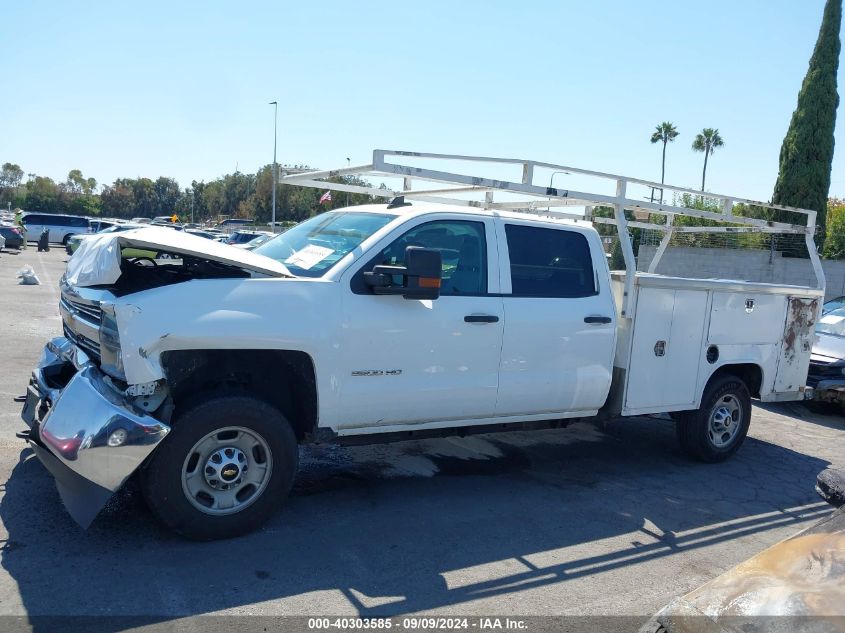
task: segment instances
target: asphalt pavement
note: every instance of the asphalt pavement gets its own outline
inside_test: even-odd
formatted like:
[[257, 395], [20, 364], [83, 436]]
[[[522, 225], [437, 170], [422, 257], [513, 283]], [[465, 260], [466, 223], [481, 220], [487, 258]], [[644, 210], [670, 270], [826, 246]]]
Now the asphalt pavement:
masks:
[[[831, 512], [813, 491], [816, 474], [830, 464], [845, 467], [845, 418], [830, 412], [812, 412], [801, 404], [755, 406], [749, 438], [734, 459], [718, 465], [691, 463], [677, 448], [671, 421], [654, 418], [625, 419], [602, 426], [578, 423], [567, 429], [409, 442], [372, 447], [309, 447], [302, 450], [302, 469], [290, 499], [261, 531], [239, 539], [209, 543], [186, 542], [157, 525], [134, 486], [117, 495], [86, 532], [66, 515], [49, 474], [14, 433], [23, 428], [13, 397], [22, 393], [45, 340], [60, 334], [57, 282], [68, 259], [61, 248], [38, 254], [33, 247], [19, 254], [0, 252], [0, 482], [0, 616], [62, 616], [75, 615], [148, 616], [165, 625], [192, 615], [239, 614], [262, 615], [603, 615], [648, 617], [674, 597], [693, 589], [768, 546], [791, 535]], [[17, 286], [16, 272], [29, 264], [42, 282], [36, 286]]]

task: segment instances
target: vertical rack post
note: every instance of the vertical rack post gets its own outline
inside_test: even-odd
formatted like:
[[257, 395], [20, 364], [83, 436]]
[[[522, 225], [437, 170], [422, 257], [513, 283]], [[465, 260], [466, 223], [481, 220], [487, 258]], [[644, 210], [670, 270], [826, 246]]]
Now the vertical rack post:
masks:
[[636, 273], [636, 262], [628, 229], [627, 221], [625, 214], [626, 181], [622, 179], [617, 180], [616, 195], [617, 200], [614, 206], [614, 212], [619, 240], [626, 268], [625, 281], [621, 314], [624, 318], [631, 318], [629, 307]]

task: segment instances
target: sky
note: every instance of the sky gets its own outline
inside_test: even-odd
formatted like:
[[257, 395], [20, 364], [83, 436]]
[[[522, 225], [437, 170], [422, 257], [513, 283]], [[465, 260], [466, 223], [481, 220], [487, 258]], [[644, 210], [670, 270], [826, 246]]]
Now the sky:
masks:
[[[252, 172], [273, 160], [273, 101], [278, 100], [278, 162], [328, 168], [369, 163], [374, 148], [522, 158], [660, 180], [661, 147], [648, 142], [656, 124], [671, 120], [681, 134], [667, 149], [666, 183], [700, 188], [703, 155], [690, 150], [695, 134], [705, 127], [718, 128], [726, 144], [708, 160], [707, 190], [768, 201], [777, 175], [778, 155], [820, 26], [824, 0], [556, 0], [482, 0], [258, 2], [49, 2], [4, 0], [0, 22], [0, 45], [5, 63], [0, 98], [0, 162], [18, 163], [24, 171], [63, 180], [74, 167], [106, 184], [119, 177], [174, 177], [184, 186], [235, 171]], [[845, 198], [845, 124], [837, 127], [831, 193]]]

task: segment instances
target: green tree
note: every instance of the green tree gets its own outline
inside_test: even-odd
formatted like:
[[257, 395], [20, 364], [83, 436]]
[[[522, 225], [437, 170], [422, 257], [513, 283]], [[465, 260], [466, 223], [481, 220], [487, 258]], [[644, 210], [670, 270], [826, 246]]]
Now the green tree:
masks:
[[[798, 95], [798, 101], [780, 151], [779, 171], [773, 194], [772, 202], [779, 205], [799, 207], [817, 211], [817, 224], [820, 230], [816, 237], [819, 248], [823, 248], [825, 233], [825, 217], [834, 149], [834, 133], [836, 113], [839, 101], [837, 81], [840, 47], [841, 0], [828, 0], [825, 6], [820, 32]], [[788, 212], [772, 213], [773, 219], [795, 223]]]
[[824, 243], [824, 247], [823, 254], [825, 258], [836, 259], [845, 259], [845, 204], [840, 200], [832, 200], [827, 211], [826, 236]]
[[4, 207], [11, 202], [16, 195], [21, 184], [24, 173], [22, 169], [19, 165], [8, 162], [3, 164], [0, 170], [0, 204]]
[[176, 210], [177, 204], [182, 194], [179, 184], [175, 179], [161, 176], [154, 181], [153, 188], [156, 199], [156, 211], [155, 215], [168, 215], [173, 214]]
[[87, 194], [83, 194], [75, 197], [67, 203], [65, 207], [67, 212], [75, 215], [92, 216], [99, 216], [101, 211], [101, 200], [100, 196]]
[[701, 190], [704, 191], [705, 187], [706, 172], [708, 161], [708, 157], [714, 153], [715, 149], [723, 146], [724, 142], [717, 129], [711, 128], [704, 128], [701, 133], [697, 134], [693, 142], [692, 147], [693, 151], [699, 151], [704, 153], [704, 161]]
[[130, 180], [135, 204], [135, 213], [137, 217], [153, 218], [154, 216], [158, 215], [159, 205], [153, 181], [148, 178], [139, 178], [135, 180]]
[[128, 219], [137, 216], [132, 180], [128, 179], [118, 179], [110, 186], [105, 186], [100, 196], [101, 206], [102, 216]]
[[60, 213], [64, 210], [62, 201], [60, 198], [60, 190], [58, 186], [51, 178], [38, 176], [34, 175], [27, 182], [25, 186], [26, 191], [24, 207], [27, 211], [53, 213]]
[[[665, 169], [666, 149], [668, 142], [672, 142], [679, 134], [673, 123], [665, 121], [656, 126], [656, 130], [651, 137], [651, 143], [654, 144], [659, 142], [663, 143], [662, 152], [661, 184], [665, 184]], [[663, 204], [663, 189], [661, 189], [660, 196], [660, 203]]]

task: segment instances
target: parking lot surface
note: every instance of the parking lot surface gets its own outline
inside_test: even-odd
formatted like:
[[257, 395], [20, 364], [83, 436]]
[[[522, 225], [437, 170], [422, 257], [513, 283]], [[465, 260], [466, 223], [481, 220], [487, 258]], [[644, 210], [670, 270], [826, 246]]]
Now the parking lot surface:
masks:
[[[0, 615], [149, 615], [164, 623], [187, 615], [226, 614], [294, 615], [503, 614], [651, 615], [674, 596], [687, 592], [757, 552], [807, 526], [831, 511], [814, 493], [815, 475], [830, 464], [845, 466], [845, 419], [832, 413], [811, 412], [801, 404], [755, 406], [749, 437], [735, 459], [716, 465], [691, 463], [679, 452], [670, 420], [647, 418], [621, 420], [602, 427], [579, 423], [567, 429], [409, 442], [373, 447], [314, 446], [302, 449], [302, 468], [292, 496], [263, 530], [244, 538], [212, 543], [189, 543], [158, 527], [133, 486], [116, 497], [86, 532], [77, 527], [64, 511], [50, 476], [15, 433], [23, 428], [13, 397], [22, 393], [45, 340], [60, 334], [57, 282], [68, 259], [62, 248], [39, 254], [32, 248], [19, 254], [0, 252], [0, 460], [0, 533]], [[28, 263], [43, 282], [37, 286], [17, 286], [16, 272]]]

